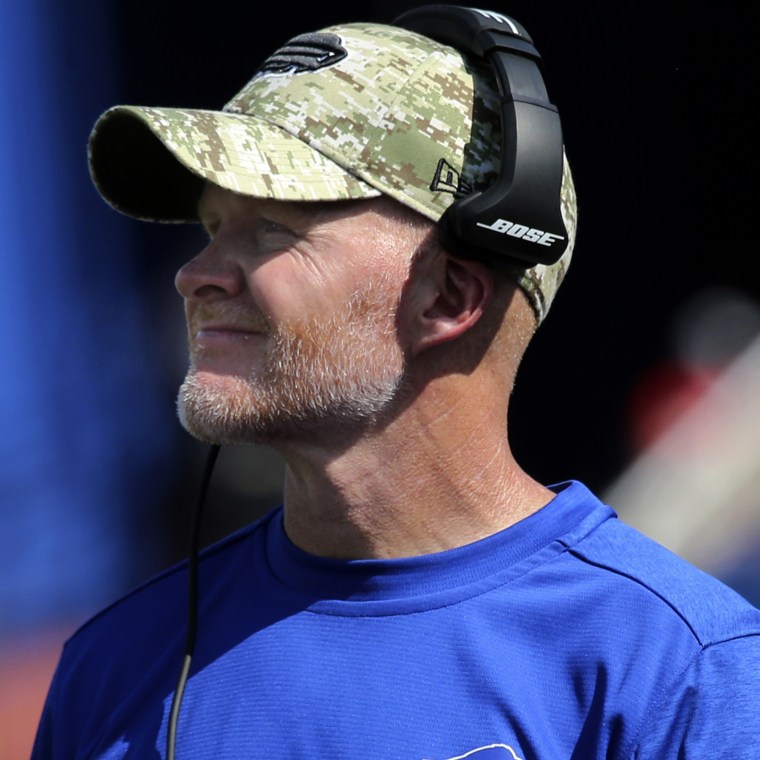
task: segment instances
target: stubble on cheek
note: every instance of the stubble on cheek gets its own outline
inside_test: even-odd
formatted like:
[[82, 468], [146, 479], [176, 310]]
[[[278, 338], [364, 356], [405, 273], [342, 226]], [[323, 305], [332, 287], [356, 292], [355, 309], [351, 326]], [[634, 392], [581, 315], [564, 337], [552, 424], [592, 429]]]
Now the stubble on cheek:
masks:
[[267, 443], [315, 429], [329, 419], [339, 422], [370, 421], [392, 401], [400, 385], [405, 362], [396, 338], [395, 303], [386, 293], [367, 288], [327, 318], [292, 321], [273, 330], [267, 337], [259, 361], [250, 361], [248, 373], [224, 375], [200, 370], [197, 361], [191, 368], [179, 394], [178, 405], [180, 420], [189, 432], [202, 440], [220, 443], [245, 442]]

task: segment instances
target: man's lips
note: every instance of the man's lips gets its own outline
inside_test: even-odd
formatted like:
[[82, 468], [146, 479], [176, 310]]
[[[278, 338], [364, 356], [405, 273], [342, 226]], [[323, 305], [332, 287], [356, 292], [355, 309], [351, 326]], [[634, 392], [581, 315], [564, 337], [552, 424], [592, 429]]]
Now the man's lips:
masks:
[[237, 356], [242, 352], [247, 353], [254, 344], [259, 342], [262, 336], [270, 335], [271, 331], [270, 323], [259, 310], [248, 304], [227, 304], [225, 308], [215, 308], [209, 304], [199, 304], [185, 302], [190, 352], [196, 356], [210, 352], [218, 357], [229, 352]]
[[191, 331], [193, 347], [198, 348], [236, 344], [250, 341], [254, 338], [265, 334], [266, 330], [258, 325], [242, 325], [237, 323], [209, 321], [200, 323]]
[[196, 336], [216, 335], [222, 335], [226, 334], [233, 335], [250, 335], [261, 334], [265, 331], [261, 327], [245, 326], [237, 324], [208, 322], [209, 323], [202, 323], [196, 328], [194, 332]]

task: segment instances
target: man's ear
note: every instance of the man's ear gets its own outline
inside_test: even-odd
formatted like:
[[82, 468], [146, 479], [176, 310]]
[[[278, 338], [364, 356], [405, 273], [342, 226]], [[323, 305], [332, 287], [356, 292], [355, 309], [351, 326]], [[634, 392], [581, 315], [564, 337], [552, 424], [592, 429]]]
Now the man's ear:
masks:
[[425, 272], [420, 272], [419, 289], [416, 300], [415, 323], [413, 328], [411, 350], [413, 356], [429, 348], [453, 340], [472, 328], [482, 316], [495, 291], [493, 274], [487, 266], [477, 261], [453, 257], [442, 252], [429, 262]]

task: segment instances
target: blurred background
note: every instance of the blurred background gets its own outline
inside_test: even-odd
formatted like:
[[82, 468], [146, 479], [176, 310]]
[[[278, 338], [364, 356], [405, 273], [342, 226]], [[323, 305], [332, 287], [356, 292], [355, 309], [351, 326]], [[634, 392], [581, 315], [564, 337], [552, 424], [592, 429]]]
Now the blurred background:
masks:
[[[0, 440], [0, 760], [28, 758], [38, 714], [63, 640], [102, 605], [185, 555], [205, 449], [182, 432], [174, 416], [174, 397], [185, 368], [184, 324], [172, 281], [177, 265], [199, 249], [202, 237], [193, 229], [138, 224], [111, 211], [90, 186], [86, 162], [87, 134], [98, 115], [114, 103], [218, 108], [244, 84], [268, 53], [292, 36], [343, 20], [387, 21], [422, 2], [333, 2], [261, 7], [223, 0], [203, 4], [177, 0], [27, 0], [24, 4], [0, 0], [0, 261], [0, 407], [5, 433]], [[512, 1], [487, 6], [514, 16], [528, 28], [545, 59], [548, 90], [561, 113], [580, 202], [580, 225], [575, 260], [550, 316], [529, 352], [516, 389], [510, 430], [518, 460], [544, 483], [581, 479], [616, 507], [621, 516], [760, 604], [760, 257], [758, 253], [758, 167], [756, 103], [758, 4], [739, 0], [700, 10], [691, 3]], [[264, 448], [223, 449], [211, 491], [203, 542], [218, 538], [279, 503], [282, 465]]]

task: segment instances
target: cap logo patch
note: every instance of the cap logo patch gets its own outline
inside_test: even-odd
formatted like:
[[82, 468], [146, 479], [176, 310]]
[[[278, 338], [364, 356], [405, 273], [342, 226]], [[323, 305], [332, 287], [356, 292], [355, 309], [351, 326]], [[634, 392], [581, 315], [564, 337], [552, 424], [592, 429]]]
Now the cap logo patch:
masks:
[[472, 187], [465, 181], [461, 177], [458, 171], [449, 163], [445, 159], [441, 158], [438, 162], [433, 180], [430, 186], [431, 191], [445, 192], [450, 193], [457, 197], [465, 196], [472, 192]]
[[340, 38], [337, 34], [320, 32], [304, 34], [292, 39], [270, 56], [258, 70], [257, 75], [267, 74], [284, 75], [312, 72], [331, 66], [346, 57], [347, 51], [343, 46]]

